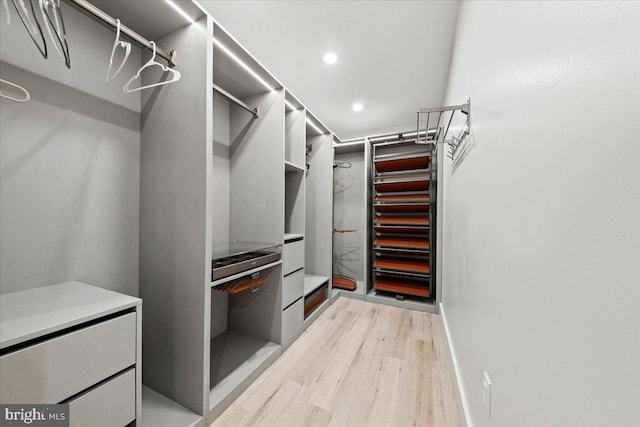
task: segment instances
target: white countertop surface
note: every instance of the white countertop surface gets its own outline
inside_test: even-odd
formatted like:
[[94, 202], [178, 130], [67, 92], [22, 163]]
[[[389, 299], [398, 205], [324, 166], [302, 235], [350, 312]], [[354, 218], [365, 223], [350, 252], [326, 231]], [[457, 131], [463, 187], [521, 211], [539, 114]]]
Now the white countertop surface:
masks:
[[59, 284], [53, 285], [0, 295], [0, 349], [24, 342], [36, 338], [142, 304], [141, 299], [78, 282], [66, 282]]

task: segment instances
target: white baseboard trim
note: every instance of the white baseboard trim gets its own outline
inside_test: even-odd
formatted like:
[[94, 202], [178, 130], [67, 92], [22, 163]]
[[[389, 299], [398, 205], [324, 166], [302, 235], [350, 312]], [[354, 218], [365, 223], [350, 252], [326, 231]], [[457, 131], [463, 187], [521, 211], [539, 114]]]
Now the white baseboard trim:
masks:
[[462, 409], [461, 413], [462, 421], [466, 427], [473, 427], [473, 426], [469, 412], [468, 404], [463, 384], [461, 379], [461, 375], [458, 362], [449, 329], [443, 304], [441, 301], [439, 307], [440, 315], [446, 338], [453, 369], [454, 371], [458, 404], [458, 407]]

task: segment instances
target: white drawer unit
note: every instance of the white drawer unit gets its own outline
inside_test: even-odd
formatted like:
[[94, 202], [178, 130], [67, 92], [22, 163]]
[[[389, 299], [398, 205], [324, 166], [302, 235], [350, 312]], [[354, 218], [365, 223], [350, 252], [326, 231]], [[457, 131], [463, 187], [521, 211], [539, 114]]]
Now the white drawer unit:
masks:
[[136, 313], [131, 313], [65, 334], [5, 355], [0, 357], [0, 395], [3, 403], [28, 403], [32, 402], [55, 403], [60, 402], [125, 369], [134, 365], [136, 361]]
[[289, 342], [291, 337], [295, 335], [303, 326], [304, 320], [304, 305], [303, 298], [301, 298], [282, 312], [282, 336], [284, 342]]
[[290, 274], [284, 278], [282, 294], [282, 308], [284, 309], [290, 305], [295, 301], [303, 296], [304, 286], [304, 268]]
[[285, 276], [291, 273], [304, 267], [304, 256], [305, 252], [304, 241], [303, 239], [295, 241], [285, 242], [284, 246], [283, 265], [283, 273]]
[[137, 425], [141, 425], [141, 300], [136, 298], [77, 282], [69, 282], [24, 291], [0, 295], [0, 403], [42, 404], [69, 403], [71, 426], [123, 426], [135, 420]]
[[125, 426], [136, 419], [135, 397], [136, 387], [136, 369], [131, 369], [94, 388], [69, 402], [70, 427], [83, 427], [87, 426], [98, 427], [116, 427]]

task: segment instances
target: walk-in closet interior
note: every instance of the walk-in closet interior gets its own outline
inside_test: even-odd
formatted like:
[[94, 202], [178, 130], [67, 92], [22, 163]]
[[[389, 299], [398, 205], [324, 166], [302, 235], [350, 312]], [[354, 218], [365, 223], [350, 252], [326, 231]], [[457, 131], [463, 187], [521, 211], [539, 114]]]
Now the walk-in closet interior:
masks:
[[[194, 2], [179, 2], [192, 21], [189, 25], [165, 3], [162, 20], [146, 21], [149, 2], [62, 1], [56, 12], [63, 16], [70, 49], [59, 59], [52, 47], [45, 61], [35, 46], [20, 21], [29, 26], [40, 16], [35, 2], [16, 2], [12, 25], [2, 25], [2, 78], [29, 87], [31, 100], [25, 105], [2, 98], [3, 185], [2, 190], [2, 293], [18, 292], [20, 302], [30, 296], [51, 295], [53, 283], [76, 280], [136, 297], [121, 303], [123, 314], [133, 311], [132, 331], [142, 344], [128, 358], [135, 381], [104, 385], [97, 380], [116, 369], [110, 366], [81, 386], [105, 400], [86, 410], [89, 415], [104, 413], [130, 394], [134, 409], [116, 420], [153, 426], [208, 425], [314, 321], [331, 302], [333, 133]], [[118, 293], [102, 296], [89, 285], [61, 283], [60, 304], [78, 305], [84, 316], [64, 321], [78, 323], [101, 316], [111, 317], [114, 310], [84, 313], [93, 298], [113, 299]], [[24, 360], [14, 357], [16, 347], [30, 344], [20, 328], [5, 344], [3, 328], [3, 372]], [[33, 395], [47, 403], [63, 402], [78, 386], [65, 394]], [[3, 384], [3, 403], [15, 401]], [[64, 331], [64, 324], [41, 327]], [[35, 256], [38, 268], [26, 268]]]
[[[77, 0], [62, 2], [55, 12], [64, 16], [61, 39], [71, 43], [53, 47], [45, 61], [28, 35], [38, 42], [38, 32], [25, 32], [18, 17], [27, 24], [37, 18], [35, 3], [14, 3], [18, 12], [12, 25], [2, 25], [2, 79], [20, 82], [31, 89], [32, 100], [23, 106], [3, 99], [2, 292], [52, 292], [47, 284], [66, 288], [61, 304], [73, 297], [74, 288], [90, 301], [73, 301], [82, 307], [89, 303], [96, 291], [85, 290], [84, 283], [141, 298], [124, 306], [122, 313], [130, 313], [132, 305], [137, 320], [128, 332], [135, 331], [139, 344], [130, 365], [136, 379], [127, 392], [94, 380], [82, 387], [107, 395], [135, 395], [135, 412], [128, 412], [129, 421], [145, 425], [209, 425], [340, 295], [436, 312], [431, 225], [435, 222], [432, 145], [416, 145], [395, 135], [343, 142], [224, 29], [195, 3], [181, 2], [189, 26], [171, 11], [170, 18], [148, 22], [148, 3]], [[71, 320], [77, 324], [98, 316], [112, 316], [108, 310]], [[110, 408], [97, 405], [87, 413], [105, 413]], [[70, 395], [54, 395], [58, 404]], [[2, 354], [13, 355], [12, 344]]]
[[[452, 368], [452, 372], [423, 371], [436, 384], [456, 384], [444, 390], [465, 425], [604, 425], [600, 412], [611, 415], [611, 425], [637, 426], [638, 375], [628, 375], [640, 353], [637, 333], [637, 264], [637, 200], [624, 191], [640, 180], [636, 169], [617, 162], [636, 157], [638, 144], [612, 154], [602, 144], [610, 139], [627, 148], [637, 131], [624, 125], [637, 122], [637, 81], [640, 8], [633, 2], [602, 4], [527, 2], [260, 2], [81, 0], [0, 0], [0, 406], [35, 404], [64, 407], [71, 427], [207, 427], [232, 412], [239, 397], [303, 343], [307, 352], [330, 320], [362, 322], [330, 335], [331, 363], [344, 369], [335, 379], [344, 388], [348, 358], [341, 351], [345, 337], [371, 337], [367, 345], [343, 345], [357, 363], [370, 364], [375, 385], [350, 384], [399, 406], [394, 381], [411, 376], [404, 362], [421, 356]], [[356, 57], [368, 67], [406, 66], [390, 57], [412, 51], [408, 38], [395, 42], [404, 19], [430, 9], [435, 23], [424, 22], [422, 46], [429, 50], [429, 73], [441, 71], [435, 101], [404, 107], [353, 99], [353, 108], [324, 104], [336, 88], [366, 88], [367, 76], [351, 71]], [[335, 39], [308, 42], [302, 22], [323, 25], [329, 15], [353, 39], [338, 61], [315, 52]], [[384, 11], [390, 18], [371, 29], [371, 38], [386, 32], [375, 58], [359, 56], [356, 21], [371, 22]], [[337, 389], [310, 359], [290, 371], [320, 387], [315, 393], [330, 399]], [[326, 68], [293, 82], [282, 75], [308, 56]], [[292, 43], [262, 43], [260, 26], [277, 28]], [[391, 97], [408, 82], [376, 81], [374, 93]], [[330, 424], [329, 410], [314, 402], [304, 409]], [[308, 101], [304, 84], [327, 95]], [[284, 411], [288, 402], [276, 393], [268, 398]], [[286, 57], [286, 66], [277, 73], [269, 60]], [[379, 365], [366, 351], [387, 352]], [[598, 266], [584, 264], [588, 254], [598, 254]], [[421, 394], [417, 375], [409, 390]], [[423, 93], [417, 83], [405, 96]], [[302, 379], [292, 387], [304, 394]]]

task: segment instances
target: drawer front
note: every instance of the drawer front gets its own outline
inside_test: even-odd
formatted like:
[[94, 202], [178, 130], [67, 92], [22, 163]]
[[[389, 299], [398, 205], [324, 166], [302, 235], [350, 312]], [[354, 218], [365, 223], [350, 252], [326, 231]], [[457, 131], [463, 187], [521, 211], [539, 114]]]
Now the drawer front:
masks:
[[282, 318], [282, 339], [283, 341], [290, 337], [294, 334], [303, 326], [304, 318], [303, 309], [304, 311], [304, 305], [303, 298], [301, 298], [285, 310], [283, 311]]
[[136, 404], [135, 383], [135, 368], [124, 373], [69, 402], [69, 413], [70, 427], [122, 427], [128, 424], [136, 418], [135, 409]]
[[303, 269], [289, 275], [284, 278], [282, 296], [282, 308], [284, 309], [292, 303], [299, 298], [303, 297], [304, 287], [304, 269]]
[[304, 244], [304, 240], [284, 244], [284, 249], [283, 270], [285, 276], [290, 273], [304, 267], [304, 253], [305, 249]]
[[136, 360], [136, 313], [131, 313], [78, 330], [5, 355], [0, 358], [0, 403], [58, 403], [135, 364]]

